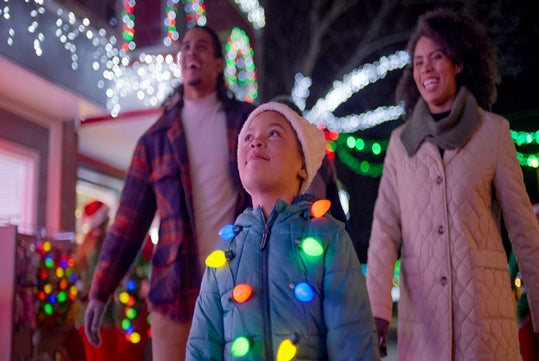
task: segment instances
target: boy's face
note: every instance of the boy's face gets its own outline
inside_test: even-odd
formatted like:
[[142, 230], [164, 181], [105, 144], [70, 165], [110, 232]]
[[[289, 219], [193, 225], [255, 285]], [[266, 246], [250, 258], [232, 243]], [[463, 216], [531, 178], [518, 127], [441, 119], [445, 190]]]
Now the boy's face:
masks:
[[306, 177], [306, 173], [302, 154], [297, 136], [290, 124], [281, 114], [273, 111], [264, 111], [254, 118], [245, 133], [245, 137], [238, 140], [238, 162], [240, 177], [243, 185], [252, 195], [263, 193], [273, 194], [277, 196], [289, 195], [294, 196], [298, 194], [301, 183]]

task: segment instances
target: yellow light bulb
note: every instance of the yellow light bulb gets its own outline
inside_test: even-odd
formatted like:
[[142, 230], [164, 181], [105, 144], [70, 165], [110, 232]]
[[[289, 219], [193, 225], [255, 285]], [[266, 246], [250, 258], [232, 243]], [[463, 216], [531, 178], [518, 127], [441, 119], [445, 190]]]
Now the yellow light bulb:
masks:
[[50, 251], [52, 247], [50, 242], [48, 241], [47, 241], [43, 243], [43, 249], [45, 252], [49, 252]]
[[130, 336], [130, 341], [134, 344], [136, 344], [140, 342], [141, 340], [141, 335], [137, 332], [133, 332]]
[[284, 339], [279, 346], [277, 353], [277, 361], [288, 361], [292, 360], [295, 356], [297, 352], [297, 346], [289, 339]]
[[226, 264], [227, 260], [226, 256], [224, 251], [220, 250], [215, 250], [217, 251], [213, 251], [206, 259], [205, 262], [208, 267], [214, 268], [218, 268], [222, 267]]
[[129, 299], [129, 295], [128, 293], [124, 291], [119, 294], [119, 299], [121, 303], [125, 304], [127, 303]]

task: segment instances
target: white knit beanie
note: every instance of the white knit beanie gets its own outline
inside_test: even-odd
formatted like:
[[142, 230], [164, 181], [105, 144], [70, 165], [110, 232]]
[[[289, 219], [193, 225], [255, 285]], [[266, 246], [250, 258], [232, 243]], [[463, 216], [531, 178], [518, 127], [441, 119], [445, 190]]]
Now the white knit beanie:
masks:
[[254, 118], [265, 111], [273, 111], [282, 115], [285, 119], [289, 121], [297, 136], [301, 145], [307, 176], [307, 177], [302, 183], [299, 192], [300, 195], [306, 192], [321, 165], [323, 159], [325, 155], [326, 145], [325, 136], [321, 130], [284, 104], [276, 102], [269, 102], [261, 105], [252, 111], [240, 131], [238, 139], [244, 139], [246, 131]]

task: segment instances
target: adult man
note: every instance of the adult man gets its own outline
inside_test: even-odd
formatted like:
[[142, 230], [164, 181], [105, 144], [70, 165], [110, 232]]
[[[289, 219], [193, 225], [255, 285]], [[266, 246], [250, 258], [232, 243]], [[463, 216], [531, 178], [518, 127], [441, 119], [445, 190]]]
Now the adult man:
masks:
[[156, 211], [160, 217], [159, 239], [152, 261], [151, 287], [148, 297], [152, 320], [152, 348], [154, 361], [183, 360], [195, 301], [198, 294], [202, 271], [201, 263], [218, 241], [218, 230], [225, 224], [233, 222], [237, 214], [249, 204], [249, 200], [240, 183], [236, 162], [237, 134], [254, 106], [233, 99], [225, 85], [223, 75], [224, 62], [221, 45], [215, 32], [207, 27], [195, 27], [187, 32], [182, 40], [180, 61], [183, 83], [166, 104], [162, 116], [138, 141], [126, 178], [119, 209], [105, 241], [93, 280], [88, 308], [86, 314], [86, 332], [93, 345], [100, 344], [99, 323], [106, 303], [140, 249]]

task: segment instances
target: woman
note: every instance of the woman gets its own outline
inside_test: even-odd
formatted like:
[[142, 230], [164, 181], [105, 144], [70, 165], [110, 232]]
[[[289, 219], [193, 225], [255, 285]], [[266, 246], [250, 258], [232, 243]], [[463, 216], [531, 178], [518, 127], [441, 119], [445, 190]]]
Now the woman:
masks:
[[[367, 284], [380, 343], [384, 346], [392, 310], [391, 287], [395, 260], [400, 256], [401, 264], [400, 297], [398, 315], [398, 360], [516, 360], [520, 358], [515, 310], [512, 300], [507, 258], [500, 234], [500, 210], [503, 215], [525, 282], [536, 286], [539, 279], [539, 229], [523, 181], [522, 171], [516, 158], [507, 120], [489, 111], [496, 98], [497, 75], [494, 50], [483, 27], [478, 23], [448, 10], [438, 9], [422, 15], [407, 47], [413, 63], [405, 71], [397, 89], [397, 100], [404, 102], [406, 122], [391, 134], [375, 209], [368, 258]], [[539, 287], [530, 287], [528, 294], [535, 332], [539, 326]]]

